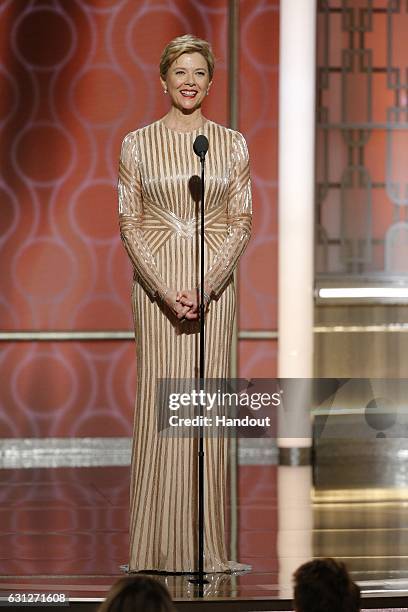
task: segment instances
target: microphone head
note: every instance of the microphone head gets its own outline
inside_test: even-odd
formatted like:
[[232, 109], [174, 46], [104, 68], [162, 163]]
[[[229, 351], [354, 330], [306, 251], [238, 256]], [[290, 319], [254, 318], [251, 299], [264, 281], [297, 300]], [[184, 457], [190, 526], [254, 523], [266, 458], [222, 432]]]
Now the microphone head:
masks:
[[208, 139], [203, 135], [198, 135], [195, 140], [193, 145], [193, 149], [196, 154], [197, 155], [202, 159], [203, 159], [208, 150], [209, 144]]

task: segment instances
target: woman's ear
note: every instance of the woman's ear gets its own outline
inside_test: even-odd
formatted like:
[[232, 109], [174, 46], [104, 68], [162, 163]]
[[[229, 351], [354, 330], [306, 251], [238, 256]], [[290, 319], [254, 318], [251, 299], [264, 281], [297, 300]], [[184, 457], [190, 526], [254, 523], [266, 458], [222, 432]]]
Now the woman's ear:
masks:
[[160, 76], [160, 80], [162, 88], [165, 94], [166, 92], [167, 94], [167, 85], [165, 80], [161, 77]]

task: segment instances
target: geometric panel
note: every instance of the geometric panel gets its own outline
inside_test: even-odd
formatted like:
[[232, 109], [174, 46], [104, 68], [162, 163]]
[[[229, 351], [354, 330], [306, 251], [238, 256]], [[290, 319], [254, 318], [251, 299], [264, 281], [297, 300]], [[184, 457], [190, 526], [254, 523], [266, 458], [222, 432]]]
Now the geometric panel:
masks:
[[[408, 182], [407, 178], [408, 156], [408, 71], [407, 67], [408, 47], [408, 4], [402, 1], [374, 2], [370, 0], [359, 0], [355, 2], [340, 2], [327, 0], [318, 2], [317, 41], [317, 72], [316, 211], [317, 223], [316, 240], [318, 277], [360, 276], [370, 274], [386, 276], [392, 270], [406, 276], [404, 240], [400, 231], [408, 217]], [[394, 226], [400, 228], [396, 239]]]

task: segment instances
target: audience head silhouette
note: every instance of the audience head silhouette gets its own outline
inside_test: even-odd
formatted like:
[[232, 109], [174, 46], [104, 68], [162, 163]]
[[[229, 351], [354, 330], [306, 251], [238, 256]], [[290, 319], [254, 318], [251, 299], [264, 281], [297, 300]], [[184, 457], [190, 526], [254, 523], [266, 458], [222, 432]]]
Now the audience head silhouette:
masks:
[[98, 612], [175, 612], [170, 595], [166, 587], [156, 579], [141, 574], [136, 576], [120, 578], [111, 588], [106, 599], [99, 608]]
[[296, 612], [351, 612], [358, 612], [360, 608], [360, 589], [352, 580], [344, 564], [329, 558], [315, 559], [300, 566], [294, 573], [294, 605]]

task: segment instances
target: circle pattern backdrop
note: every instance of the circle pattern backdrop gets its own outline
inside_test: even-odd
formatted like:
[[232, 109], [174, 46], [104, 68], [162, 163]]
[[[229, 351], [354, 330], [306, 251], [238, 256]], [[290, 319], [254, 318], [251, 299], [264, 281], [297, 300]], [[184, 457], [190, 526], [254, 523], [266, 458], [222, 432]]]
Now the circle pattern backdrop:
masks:
[[[69, 2], [30, 0], [22, 3], [0, 2], [0, 34], [4, 56], [0, 57], [0, 191], [3, 205], [0, 221], [0, 324], [3, 330], [107, 330], [132, 329], [130, 295], [132, 270], [118, 232], [116, 183], [120, 145], [125, 133], [151, 122], [166, 113], [168, 102], [158, 80], [158, 64], [162, 47], [174, 36], [190, 32], [211, 41], [217, 58], [215, 81], [204, 112], [213, 120], [228, 124], [227, 76], [228, 0], [73, 0]], [[136, 365], [133, 342], [106, 342], [32, 343], [2, 345], [0, 375], [3, 385], [0, 403], [0, 437], [129, 436], [132, 428]], [[278, 1], [241, 2], [240, 65], [241, 130], [247, 138], [251, 154], [254, 202], [254, 234], [240, 267], [240, 326], [249, 329], [276, 328], [276, 198], [278, 10]], [[242, 375], [256, 377], [260, 364], [274, 375], [276, 343], [241, 343]]]
[[[132, 271], [118, 233], [116, 183], [120, 143], [125, 134], [162, 116], [168, 107], [159, 84], [157, 67], [161, 50], [168, 40], [187, 31], [212, 41], [217, 60], [215, 81], [204, 112], [214, 120], [227, 125], [227, 0], [53, 0], [29, 0], [24, 2], [0, 1], [0, 36], [4, 56], [0, 57], [0, 198], [0, 328], [7, 330], [34, 330], [132, 329], [130, 292]], [[132, 342], [69, 342], [2, 343], [0, 354], [0, 438], [25, 438], [131, 436], [136, 378], [135, 350]], [[276, 328], [276, 200], [278, 1], [241, 2], [240, 82], [241, 130], [246, 135], [251, 155], [254, 202], [254, 234], [240, 266], [240, 326], [249, 329]], [[90, 534], [85, 544], [81, 538], [82, 572], [108, 571], [102, 550], [103, 568], [94, 568], [99, 545], [91, 529], [115, 526], [111, 550], [127, 550], [127, 479], [113, 485], [110, 495], [113, 510], [103, 511], [89, 495], [88, 478], [78, 483], [79, 473], [72, 471], [73, 482], [64, 483], [63, 491], [55, 482], [51, 512], [46, 517], [56, 531], [48, 561], [35, 561], [37, 571], [67, 573], [78, 570], [78, 544], [76, 536], [58, 533], [61, 524], [74, 530], [79, 519], [73, 509], [64, 507], [67, 491], [86, 508]], [[244, 560], [255, 556], [260, 570], [272, 552], [274, 544], [247, 531], [246, 499], [262, 504], [275, 486], [270, 466], [245, 466], [240, 471], [242, 513], [239, 547]], [[52, 471], [30, 472], [31, 486], [18, 487], [22, 499], [14, 499], [17, 489], [4, 486], [1, 500], [5, 508], [13, 496], [14, 523], [7, 527], [22, 552], [24, 571], [31, 572], [33, 538], [44, 537], [33, 532], [33, 523], [42, 526], [42, 519], [25, 513], [27, 502], [36, 504], [39, 478], [53, 478]], [[275, 374], [276, 342], [240, 342], [241, 376], [266, 376]], [[26, 486], [28, 476], [15, 471], [15, 482], [23, 478]]]

